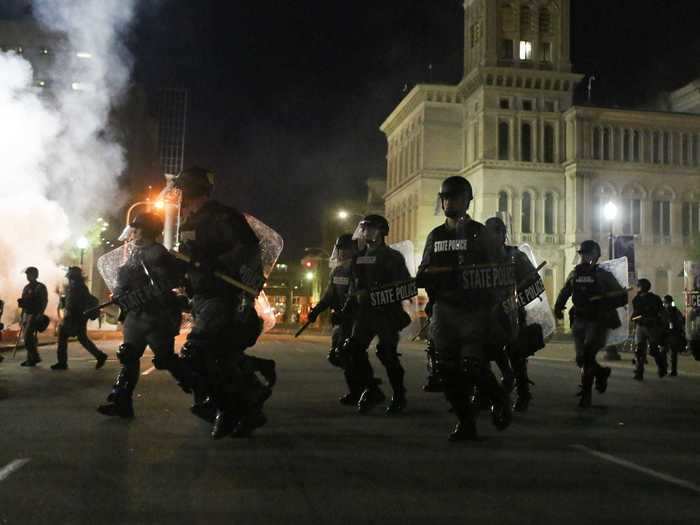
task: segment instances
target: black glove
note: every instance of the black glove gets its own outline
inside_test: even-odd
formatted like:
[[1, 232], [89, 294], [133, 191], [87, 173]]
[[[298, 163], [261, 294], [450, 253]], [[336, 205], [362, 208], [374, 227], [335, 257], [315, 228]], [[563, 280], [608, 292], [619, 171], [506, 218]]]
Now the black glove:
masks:
[[426, 312], [427, 317], [432, 317], [433, 309], [433, 302], [429, 300], [426, 304], [424, 310], [425, 314]]
[[17, 301], [18, 307], [20, 308], [24, 308], [24, 300], [21, 298], [20, 297]]

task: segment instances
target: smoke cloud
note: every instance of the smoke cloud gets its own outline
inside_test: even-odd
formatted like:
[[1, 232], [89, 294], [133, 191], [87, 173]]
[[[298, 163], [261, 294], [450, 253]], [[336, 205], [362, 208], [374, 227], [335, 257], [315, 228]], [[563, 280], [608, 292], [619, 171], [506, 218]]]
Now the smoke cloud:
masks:
[[[128, 85], [132, 60], [122, 41], [134, 14], [134, 0], [34, 0], [33, 16], [44, 28], [61, 36], [61, 46], [55, 52], [48, 90], [42, 93], [35, 88], [31, 64], [16, 52], [0, 53], [0, 192], [0, 295], [10, 310], [25, 283], [22, 270], [28, 266], [37, 266], [54, 302], [58, 298], [51, 292], [63, 276], [57, 263], [67, 247], [105, 210], [113, 210], [119, 203], [117, 179], [125, 169], [124, 151], [115, 139], [109, 125], [111, 110], [118, 105]], [[11, 310], [4, 322], [12, 322]]]

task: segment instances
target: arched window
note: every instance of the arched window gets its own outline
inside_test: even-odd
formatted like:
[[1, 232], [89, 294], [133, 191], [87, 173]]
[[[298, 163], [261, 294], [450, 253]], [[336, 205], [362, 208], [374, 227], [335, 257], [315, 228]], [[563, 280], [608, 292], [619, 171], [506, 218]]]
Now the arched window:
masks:
[[600, 128], [596, 127], [593, 130], [593, 158], [597, 160], [601, 160], [601, 132]]
[[551, 192], [545, 193], [544, 208], [544, 224], [545, 234], [555, 234], [555, 203], [554, 196]]
[[498, 197], [498, 213], [508, 213], [509, 209], [509, 200], [508, 193], [504, 191], [500, 191]]
[[509, 160], [509, 147], [510, 149], [509, 138], [510, 132], [509, 128], [509, 124], [503, 121], [498, 124], [498, 156], [499, 160]]
[[520, 28], [521, 36], [525, 34], [530, 32], [532, 24], [531, 9], [527, 6], [521, 6], [520, 13]]
[[532, 129], [530, 123], [523, 123], [521, 127], [521, 161], [528, 162], [532, 162]]
[[521, 219], [521, 232], [527, 234], [532, 233], [532, 198], [530, 192], [526, 192], [522, 194], [521, 208], [522, 212]]
[[540, 33], [550, 33], [552, 29], [551, 15], [549, 9], [545, 8], [541, 8], [539, 12], [539, 25]]
[[555, 163], [555, 156], [554, 154], [555, 146], [554, 127], [549, 124], [545, 124], [544, 129], [544, 159], [543, 159], [545, 163]]

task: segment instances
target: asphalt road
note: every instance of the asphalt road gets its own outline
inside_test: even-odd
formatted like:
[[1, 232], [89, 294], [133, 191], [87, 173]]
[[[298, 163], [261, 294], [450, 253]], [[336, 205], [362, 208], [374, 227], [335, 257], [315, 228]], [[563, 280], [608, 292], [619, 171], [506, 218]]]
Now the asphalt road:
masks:
[[[52, 372], [48, 367], [53, 361], [53, 348], [43, 348], [44, 363], [35, 369], [23, 369], [7, 355], [0, 371], [0, 465], [0, 524], [79, 524], [350, 523], [355, 524], [518, 523], [700, 523], [700, 378], [691, 376], [660, 380], [649, 373], [645, 384], [633, 383], [629, 370], [615, 369], [607, 394], [594, 398], [594, 408], [583, 413], [576, 408], [577, 372], [573, 363], [534, 360], [531, 365], [535, 399], [529, 413], [518, 415], [508, 431], [497, 433], [485, 413], [479, 421], [482, 442], [451, 444], [446, 439], [454, 421], [440, 395], [420, 392], [424, 371], [423, 354], [416, 346], [404, 350], [410, 406], [404, 416], [388, 417], [379, 410], [364, 417], [336, 403], [343, 391], [340, 373], [325, 362], [325, 344], [269, 336], [252, 353], [277, 359], [280, 380], [267, 409], [270, 423], [249, 440], [210, 441], [207, 425], [188, 414], [189, 401], [164, 371], [142, 376], [135, 405], [137, 416], [132, 422], [104, 418], [95, 412], [119, 367], [113, 356], [116, 343], [106, 343], [112, 359], [98, 372], [88, 354], [72, 346], [69, 372]], [[142, 372], [151, 368], [150, 359], [143, 359]]]

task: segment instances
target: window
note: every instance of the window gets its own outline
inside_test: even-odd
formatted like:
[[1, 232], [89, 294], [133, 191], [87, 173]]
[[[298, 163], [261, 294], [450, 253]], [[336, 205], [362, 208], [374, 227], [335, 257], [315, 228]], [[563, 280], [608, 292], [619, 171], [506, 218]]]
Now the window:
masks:
[[531, 11], [528, 6], [521, 6], [520, 13], [520, 31], [522, 34], [529, 33], [532, 27], [532, 20]]
[[660, 137], [658, 132], [653, 132], [652, 135], [651, 152], [651, 156], [652, 162], [657, 164], [661, 162], [660, 149]]
[[671, 151], [670, 138], [670, 134], [666, 131], [663, 135], [663, 164], [670, 164], [670, 155]]
[[700, 204], [696, 203], [684, 202], [682, 209], [682, 232], [685, 237], [697, 237], [700, 232]]
[[534, 105], [532, 100], [523, 100], [522, 103], [522, 109], [525, 111], [533, 111], [533, 107]]
[[502, 28], [503, 32], [507, 33], [515, 31], [515, 20], [514, 13], [513, 9], [511, 5], [505, 5], [501, 7]]
[[692, 138], [692, 153], [691, 157], [693, 158], [693, 164], [696, 166], [700, 165], [700, 141], [698, 135], [694, 134]]
[[552, 46], [550, 42], [543, 42], [541, 45], [541, 61], [543, 62], [552, 63]]
[[500, 122], [498, 126], [498, 156], [499, 160], [509, 160], [509, 151], [510, 147], [509, 138], [510, 133], [509, 126], [508, 122]]
[[529, 192], [525, 192], [522, 196], [521, 209], [522, 213], [521, 220], [521, 232], [527, 234], [532, 233], [531, 217], [532, 207], [532, 198]]
[[549, 124], [545, 124], [544, 129], [544, 159], [543, 159], [545, 163], [555, 163], [555, 156], [554, 154], [555, 146], [554, 127]]
[[532, 162], [532, 129], [530, 123], [523, 123], [521, 127], [521, 161], [528, 162]]
[[632, 157], [634, 162], [640, 162], [640, 142], [641, 138], [640, 137], [640, 132], [635, 130], [633, 133], [633, 153]]
[[628, 162], [626, 161], [630, 161], [630, 131], [625, 129], [623, 132], [622, 149], [623, 149], [622, 160]]
[[523, 61], [528, 61], [532, 59], [532, 42], [526, 41], [520, 41], [519, 54], [519, 59]]
[[513, 51], [513, 40], [509, 39], [503, 39], [501, 42], [501, 58], [503, 59], [512, 60], [514, 56]]
[[502, 109], [510, 109], [510, 100], [507, 98], [501, 98], [499, 101], [499, 107]]
[[653, 232], [655, 235], [670, 236], [670, 201], [653, 201], [653, 212], [652, 216], [653, 224]]
[[551, 14], [547, 8], [541, 8], [539, 14], [539, 28], [541, 33], [550, 33], [552, 29], [551, 25]]
[[641, 233], [641, 200], [637, 199], [627, 199], [622, 202], [622, 232], [626, 235], [633, 235]]
[[603, 160], [610, 160], [610, 156], [611, 136], [609, 128], [604, 128], [603, 133]]
[[602, 200], [600, 196], [596, 196], [592, 198], [593, 202], [591, 218], [591, 229], [593, 233], [600, 233], [604, 231], [603, 225], [602, 206]]
[[681, 159], [682, 159], [681, 163], [684, 165], [690, 165], [689, 146], [689, 139], [688, 135], [682, 135], [681, 148]]
[[544, 224], [545, 234], [554, 234], [555, 209], [554, 204], [554, 195], [551, 193], [546, 193], [545, 197], [544, 206]]
[[601, 132], [600, 128], [596, 127], [593, 130], [593, 158], [597, 160], [601, 160]]
[[509, 207], [509, 200], [508, 193], [504, 191], [500, 191], [498, 197], [498, 213], [508, 213]]
[[545, 100], [544, 103], [544, 111], [552, 113], [555, 112], [555, 102], [551, 100]]

